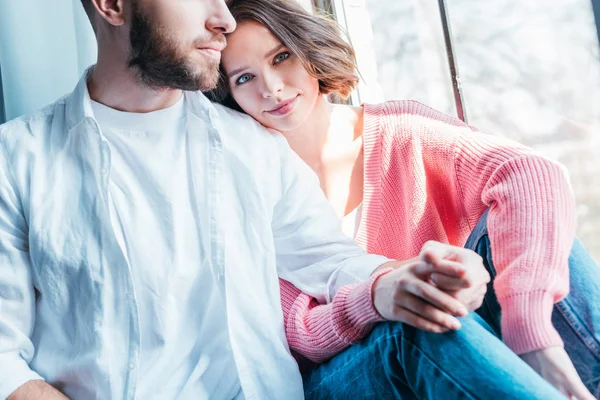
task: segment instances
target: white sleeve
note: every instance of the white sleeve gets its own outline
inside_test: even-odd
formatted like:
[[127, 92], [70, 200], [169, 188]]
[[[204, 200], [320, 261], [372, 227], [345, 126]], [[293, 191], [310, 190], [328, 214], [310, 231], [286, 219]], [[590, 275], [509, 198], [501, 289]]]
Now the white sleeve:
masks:
[[39, 375], [30, 369], [29, 364], [34, 354], [34, 347], [29, 337], [33, 330], [35, 309], [35, 294], [32, 282], [30, 261], [28, 249], [28, 229], [22, 210], [20, 200], [11, 181], [10, 168], [6, 159], [6, 152], [0, 141], [0, 398], [4, 399], [28, 381], [42, 379]]
[[368, 254], [351, 239], [342, 233], [339, 219], [321, 189], [316, 175], [289, 147], [284, 137], [278, 133], [274, 135], [278, 143], [281, 160], [282, 189], [283, 195], [275, 207], [272, 223], [279, 276], [292, 283], [302, 291], [316, 298], [321, 303], [330, 302], [341, 287], [347, 284], [360, 282], [368, 279], [375, 268], [391, 260], [385, 257]]

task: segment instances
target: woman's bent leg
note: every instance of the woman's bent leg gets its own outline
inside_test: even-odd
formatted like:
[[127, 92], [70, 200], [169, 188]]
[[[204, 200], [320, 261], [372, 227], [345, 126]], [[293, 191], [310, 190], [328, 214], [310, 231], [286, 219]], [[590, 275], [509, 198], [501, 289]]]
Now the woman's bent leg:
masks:
[[314, 368], [304, 374], [305, 395], [307, 399], [431, 399], [563, 399], [562, 395], [530, 368], [492, 333], [486, 323], [476, 313], [461, 319], [462, 327], [459, 331], [439, 334], [422, 331], [401, 323], [387, 322], [378, 324], [367, 338], [338, 355], [329, 361]]

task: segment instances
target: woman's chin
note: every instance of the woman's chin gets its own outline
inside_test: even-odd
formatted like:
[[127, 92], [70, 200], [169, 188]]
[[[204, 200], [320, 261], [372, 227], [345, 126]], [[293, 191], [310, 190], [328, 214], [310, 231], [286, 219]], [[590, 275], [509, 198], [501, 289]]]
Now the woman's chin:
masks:
[[265, 127], [276, 130], [280, 132], [287, 132], [294, 131], [301, 127], [303, 120], [296, 115], [292, 114], [287, 116], [283, 118], [272, 119], [268, 119], [262, 122], [261, 122]]
[[272, 129], [280, 132], [284, 132], [292, 130], [298, 126], [295, 124], [285, 123], [285, 121], [279, 121], [275, 122], [269, 121], [260, 121], [263, 126], [269, 129]]

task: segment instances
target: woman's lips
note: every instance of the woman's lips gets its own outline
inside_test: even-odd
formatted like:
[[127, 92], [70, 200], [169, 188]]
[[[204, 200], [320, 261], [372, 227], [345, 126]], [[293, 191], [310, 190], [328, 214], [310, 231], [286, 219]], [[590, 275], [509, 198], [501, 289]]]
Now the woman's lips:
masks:
[[284, 116], [288, 114], [292, 111], [296, 104], [299, 95], [298, 95], [293, 98], [284, 101], [278, 104], [274, 109], [266, 111], [268, 113], [275, 116]]

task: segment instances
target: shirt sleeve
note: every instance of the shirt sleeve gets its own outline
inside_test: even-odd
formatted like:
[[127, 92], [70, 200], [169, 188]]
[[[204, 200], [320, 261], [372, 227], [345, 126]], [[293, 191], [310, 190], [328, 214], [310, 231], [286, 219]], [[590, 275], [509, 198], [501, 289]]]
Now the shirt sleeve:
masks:
[[292, 283], [303, 292], [315, 298], [321, 304], [330, 302], [338, 291], [345, 285], [367, 280], [375, 269], [390, 260], [385, 257], [368, 254], [352, 240], [342, 233], [339, 219], [321, 189], [316, 175], [289, 147], [284, 137], [276, 132], [274, 136], [277, 142], [281, 161], [282, 195], [275, 207], [272, 222], [278, 272], [280, 277]]
[[39, 375], [30, 369], [29, 365], [34, 354], [34, 347], [29, 337], [33, 330], [35, 302], [35, 294], [32, 282], [31, 269], [28, 248], [28, 231], [18, 195], [11, 181], [10, 168], [6, 159], [6, 152], [0, 141], [0, 378], [0, 398], [6, 398], [17, 389], [28, 381], [43, 379]]

